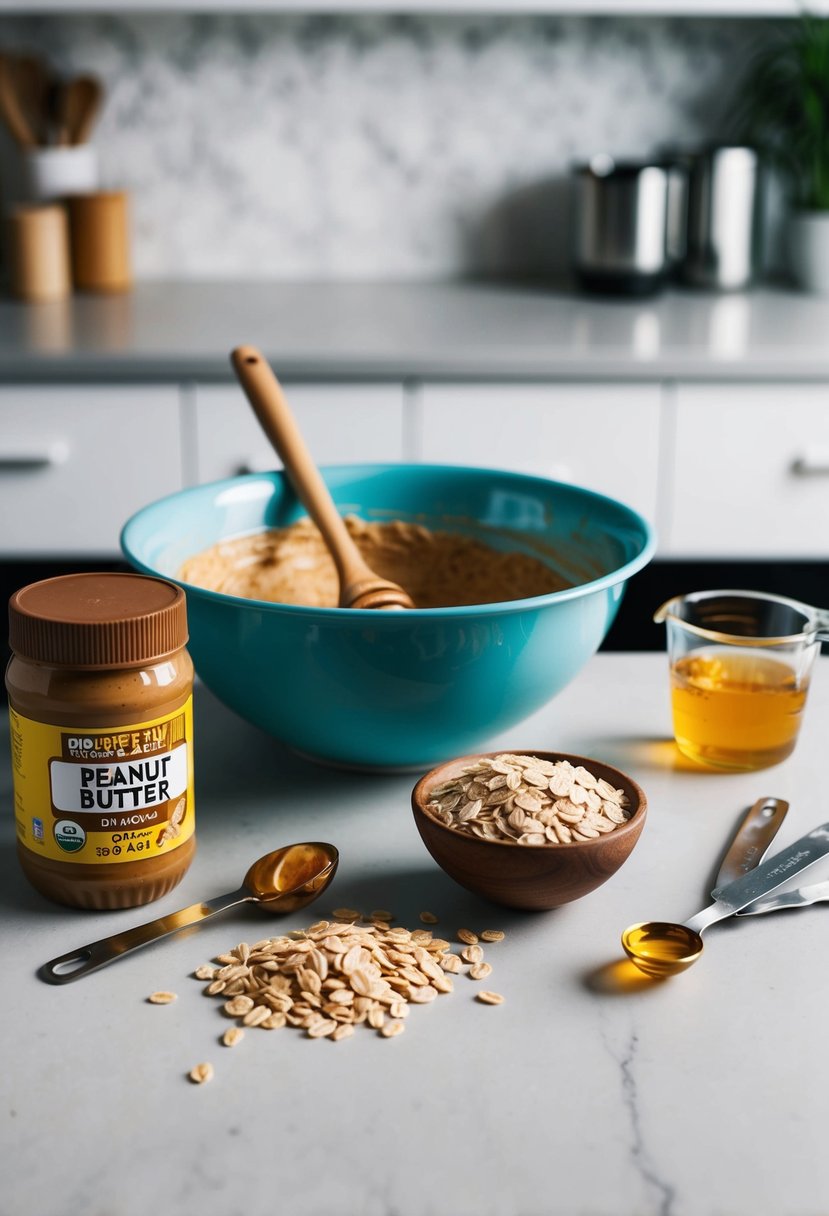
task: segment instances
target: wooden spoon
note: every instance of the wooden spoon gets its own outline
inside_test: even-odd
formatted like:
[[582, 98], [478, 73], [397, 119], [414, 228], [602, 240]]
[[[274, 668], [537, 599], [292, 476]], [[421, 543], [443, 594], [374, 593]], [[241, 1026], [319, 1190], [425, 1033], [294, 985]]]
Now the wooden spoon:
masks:
[[367, 565], [351, 537], [309, 452], [277, 378], [261, 353], [253, 346], [241, 346], [231, 353], [232, 366], [260, 423], [283, 463], [294, 490], [319, 529], [337, 568], [340, 588], [339, 606], [364, 609], [414, 609], [414, 603], [404, 590], [396, 584], [379, 576]]
[[55, 79], [51, 84], [49, 103], [51, 120], [54, 131], [54, 144], [59, 147], [66, 147], [70, 145], [71, 91], [69, 83]]
[[23, 148], [31, 148], [36, 146], [37, 142], [36, 136], [25, 113], [15, 78], [11, 58], [0, 54], [0, 115], [16, 143]]
[[74, 145], [79, 145], [87, 142], [98, 115], [103, 97], [103, 88], [100, 81], [92, 76], [80, 76], [72, 82], [71, 112], [69, 118], [70, 142]]
[[50, 75], [48, 66], [44, 60], [34, 55], [20, 55], [13, 60], [12, 73], [17, 85], [17, 93], [22, 110], [39, 146], [46, 146], [49, 141], [49, 105]]

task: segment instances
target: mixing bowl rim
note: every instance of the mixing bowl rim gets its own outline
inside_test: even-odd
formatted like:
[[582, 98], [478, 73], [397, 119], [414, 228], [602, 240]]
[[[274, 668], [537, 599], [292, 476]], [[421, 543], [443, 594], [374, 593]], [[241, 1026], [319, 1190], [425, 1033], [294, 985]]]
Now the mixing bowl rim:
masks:
[[[299, 617], [311, 615], [314, 619], [373, 621], [429, 620], [488, 616], [495, 610], [499, 616], [534, 610], [575, 599], [607, 589], [627, 580], [649, 563], [656, 550], [657, 540], [654, 526], [635, 509], [622, 501], [584, 487], [535, 474], [476, 466], [403, 462], [375, 462], [356, 465], [347, 463], [319, 466], [322, 474], [347, 470], [357, 476], [405, 469], [416, 473], [481, 474], [519, 482], [539, 483], [547, 488], [554, 487], [574, 496], [609, 504], [613, 508], [629, 515], [631, 526], [635, 525], [642, 534], [641, 550], [623, 565], [597, 578], [574, 586], [532, 597], [479, 604], [407, 609], [404, 613], [377, 612], [377, 610], [288, 604], [219, 592], [185, 581], [176, 575], [163, 573], [138, 557], [131, 543], [131, 536], [147, 519], [175, 500], [182, 502], [201, 493], [217, 492], [241, 483], [286, 481], [284, 469], [242, 474], [186, 487], [148, 503], [130, 516], [121, 529], [119, 540], [122, 553], [134, 567], [147, 574], [163, 578], [214, 603], [251, 605], [262, 611]], [[229, 540], [255, 534], [260, 528], [225, 538]]]
[[433, 775], [448, 765], [468, 764], [483, 758], [494, 758], [505, 753], [503, 748], [496, 751], [480, 752], [454, 758], [433, 767], [420, 778], [412, 789], [411, 804], [415, 820], [422, 819], [439, 830], [449, 839], [471, 845], [496, 846], [519, 850], [521, 854], [533, 854], [558, 848], [566, 851], [585, 850], [626, 837], [646, 815], [648, 805], [645, 793], [641, 786], [626, 772], [595, 757], [588, 757], [569, 753], [532, 749], [512, 749], [509, 754], [533, 756], [543, 760], [567, 760], [575, 766], [581, 765], [585, 767], [592, 763], [621, 776], [637, 793], [638, 805], [630, 817], [611, 832], [586, 841], [572, 841], [565, 845], [555, 845], [550, 842], [543, 845], [520, 845], [514, 840], [482, 839], [467, 835], [445, 825], [430, 815], [418, 799], [418, 792]]

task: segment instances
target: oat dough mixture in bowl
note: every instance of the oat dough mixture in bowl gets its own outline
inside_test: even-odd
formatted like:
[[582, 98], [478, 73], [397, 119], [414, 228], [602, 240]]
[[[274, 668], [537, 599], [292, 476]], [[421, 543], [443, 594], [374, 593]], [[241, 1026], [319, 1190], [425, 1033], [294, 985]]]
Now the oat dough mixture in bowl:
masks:
[[[520, 585], [522, 597], [389, 612], [276, 602], [195, 584], [189, 562], [216, 546], [235, 542], [256, 547], [265, 531], [288, 529], [306, 515], [283, 473], [251, 474], [184, 490], [143, 508], [127, 522], [122, 533], [122, 551], [136, 569], [181, 583], [187, 594], [191, 654], [199, 677], [228, 707], [294, 749], [328, 763], [365, 768], [418, 769], [479, 748], [487, 739], [533, 713], [565, 687], [598, 648], [614, 618], [628, 578], [650, 561], [656, 541], [648, 522], [624, 504], [577, 487], [539, 477], [487, 469], [409, 464], [328, 467], [321, 471], [341, 514], [374, 525], [395, 524], [458, 535], [503, 555], [494, 565], [512, 564], [512, 586]], [[525, 588], [515, 569], [536, 571], [538, 562], [556, 590]], [[487, 566], [485, 549], [470, 547], [476, 567]], [[461, 562], [460, 581], [468, 581], [469, 571]]]
[[[417, 608], [436, 608], [491, 603], [532, 597], [563, 590], [573, 584], [540, 558], [515, 550], [502, 550], [464, 533], [424, 527], [421, 523], [367, 521], [350, 514], [345, 517], [346, 528], [372, 570], [405, 588]], [[307, 516], [284, 528], [270, 529], [218, 543], [185, 561], [179, 573], [182, 582], [226, 594], [278, 603], [330, 608], [338, 607], [339, 585], [336, 567], [316, 526]]]

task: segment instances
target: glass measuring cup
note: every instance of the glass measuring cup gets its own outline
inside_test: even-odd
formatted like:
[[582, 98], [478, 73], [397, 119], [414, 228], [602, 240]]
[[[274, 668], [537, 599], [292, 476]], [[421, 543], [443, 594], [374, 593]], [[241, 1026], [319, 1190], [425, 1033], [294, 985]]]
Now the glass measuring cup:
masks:
[[698, 592], [670, 599], [657, 610], [653, 620], [666, 623], [674, 734], [679, 751], [692, 760], [708, 766], [739, 771], [759, 769], [779, 763], [793, 751], [799, 732], [814, 662], [822, 641], [829, 640], [829, 613], [785, 597], [747, 591], [720, 590]]

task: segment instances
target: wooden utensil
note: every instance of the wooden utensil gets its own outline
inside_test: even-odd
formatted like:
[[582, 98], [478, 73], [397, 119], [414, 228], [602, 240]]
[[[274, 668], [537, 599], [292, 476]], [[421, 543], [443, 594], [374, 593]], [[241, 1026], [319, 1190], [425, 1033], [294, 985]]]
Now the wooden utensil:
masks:
[[70, 146], [84, 143], [88, 138], [100, 107], [103, 91], [100, 82], [93, 76], [83, 75], [64, 82], [58, 82], [54, 87], [53, 109], [56, 128], [56, 141], [58, 146]]
[[0, 116], [17, 144], [23, 148], [31, 148], [37, 146], [36, 136], [24, 110], [13, 68], [13, 62], [9, 56], [0, 55]]
[[49, 143], [49, 95], [51, 84], [49, 68], [44, 60], [34, 55], [22, 55], [14, 58], [12, 68], [20, 105], [38, 145], [45, 146]]
[[103, 87], [98, 79], [90, 75], [84, 75], [71, 82], [71, 96], [69, 104], [69, 128], [70, 144], [75, 145], [86, 143], [90, 136], [100, 108], [103, 96]]
[[69, 83], [54, 79], [50, 88], [49, 103], [50, 119], [54, 134], [54, 144], [59, 147], [70, 146], [70, 121], [71, 95]]
[[266, 359], [254, 346], [241, 346], [231, 353], [232, 366], [262, 427], [281, 459], [294, 490], [319, 529], [336, 565], [340, 587], [339, 606], [366, 609], [415, 608], [413, 601], [400, 586], [376, 574], [366, 563], [349, 534], [306, 445], [280, 385]]

